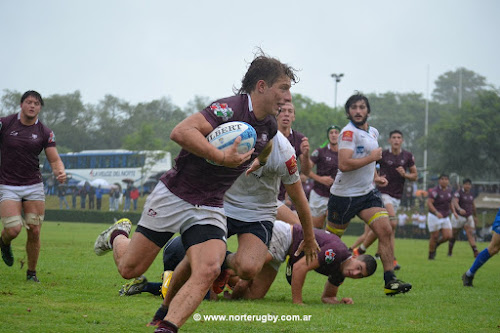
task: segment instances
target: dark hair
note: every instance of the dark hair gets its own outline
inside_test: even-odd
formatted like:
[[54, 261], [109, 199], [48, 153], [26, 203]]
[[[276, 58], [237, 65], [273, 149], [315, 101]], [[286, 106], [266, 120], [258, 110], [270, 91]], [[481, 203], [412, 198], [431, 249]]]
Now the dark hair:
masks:
[[467, 178], [466, 177], [463, 181], [463, 184], [470, 183], [468, 184], [472, 184], [472, 183], [471, 179]]
[[439, 175], [439, 179], [444, 178], [445, 177], [449, 179], [449, 178], [448, 174], [445, 174], [443, 173]]
[[298, 78], [295, 73], [296, 70], [292, 67], [264, 54], [262, 50], [259, 49], [253, 61], [251, 62], [249, 67], [242, 80], [242, 85], [238, 92], [239, 94], [250, 93], [254, 90], [256, 85], [259, 80], [264, 80], [270, 87], [280, 78], [284, 76], [289, 77], [293, 84], [298, 82]]
[[29, 96], [33, 97], [39, 101], [42, 107], [43, 105], [44, 107], [44, 103], [42, 97], [38, 92], [31, 90], [29, 91], [27, 91], [22, 95], [20, 103], [22, 104], [26, 98], [30, 97]]
[[369, 102], [367, 97], [362, 94], [358, 92], [355, 93], [355, 94], [350, 97], [347, 101], [345, 105], [345, 109], [346, 113], [349, 113], [349, 110], [350, 106], [357, 102], [362, 100], [365, 101], [366, 105], [368, 109], [368, 114], [371, 111]]
[[403, 138], [403, 135], [401, 131], [399, 130], [394, 130], [390, 132], [389, 138], [392, 137], [393, 134], [400, 134]]
[[377, 267], [377, 263], [374, 257], [370, 255], [364, 254], [363, 255], [359, 255], [356, 259], [357, 259], [365, 263], [366, 264], [367, 272], [367, 277], [370, 276], [376, 271]]

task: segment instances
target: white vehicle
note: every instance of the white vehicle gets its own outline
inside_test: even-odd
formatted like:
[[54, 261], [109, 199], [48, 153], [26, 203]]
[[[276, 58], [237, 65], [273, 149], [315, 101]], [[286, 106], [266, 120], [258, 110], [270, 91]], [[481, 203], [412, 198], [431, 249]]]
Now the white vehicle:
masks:
[[[153, 186], [157, 183], [159, 176], [172, 167], [171, 154], [165, 151], [132, 151], [120, 149], [114, 150], [86, 150], [78, 152], [59, 154], [64, 164], [68, 177], [73, 185], [82, 185], [88, 181], [91, 185], [106, 188], [114, 184], [130, 183], [134, 186], [139, 187], [146, 185]], [[52, 173], [49, 161], [45, 160], [42, 170], [43, 175]]]

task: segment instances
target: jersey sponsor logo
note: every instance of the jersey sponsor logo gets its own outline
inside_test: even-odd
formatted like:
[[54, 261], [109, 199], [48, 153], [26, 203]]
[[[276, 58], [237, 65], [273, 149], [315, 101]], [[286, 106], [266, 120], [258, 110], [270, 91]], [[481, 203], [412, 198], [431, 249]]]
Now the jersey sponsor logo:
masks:
[[147, 215], [152, 217], [156, 217], [157, 213], [155, 210], [151, 209], [150, 208], [147, 214]]
[[221, 118], [225, 121], [232, 117], [234, 113], [232, 109], [229, 107], [227, 103], [213, 103], [210, 107], [210, 108], [214, 113], [216, 116]]
[[333, 250], [334, 249], [329, 249], [325, 251], [325, 261], [327, 264], [331, 264], [334, 260], [336, 254], [335, 253]]
[[364, 150], [364, 146], [357, 146], [356, 148], [356, 152], [357, 154], [361, 154], [363, 153], [365, 149]]
[[352, 142], [353, 140], [353, 131], [344, 131], [342, 137], [342, 141], [348, 141]]
[[32, 134], [32, 139], [35, 140], [39, 137], [38, 136], [37, 134]]
[[48, 143], [55, 143], [55, 136], [54, 132], [50, 132], [49, 136]]
[[18, 132], [16, 131], [12, 131], [10, 134], [10, 136], [17, 136], [18, 134]]
[[289, 174], [291, 175], [298, 171], [298, 167], [297, 162], [295, 156], [292, 156], [289, 160], [284, 163], [286, 164]]

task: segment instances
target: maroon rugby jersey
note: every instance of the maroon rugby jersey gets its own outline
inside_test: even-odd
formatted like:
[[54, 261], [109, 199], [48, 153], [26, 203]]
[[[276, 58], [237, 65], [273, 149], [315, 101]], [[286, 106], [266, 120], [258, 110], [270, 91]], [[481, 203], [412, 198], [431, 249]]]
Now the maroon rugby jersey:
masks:
[[433, 198], [434, 200], [433, 204], [437, 211], [444, 217], [449, 216], [450, 212], [450, 205], [452, 198], [451, 188], [442, 189], [439, 185], [435, 187], [428, 190], [429, 198]]
[[277, 123], [274, 116], [269, 115], [261, 121], [257, 120], [253, 112], [249, 110], [248, 99], [248, 94], [242, 94], [219, 100], [213, 103], [200, 112], [215, 129], [220, 124], [232, 121], [243, 121], [253, 126], [257, 134], [257, 141], [251, 159], [236, 168], [223, 167], [210, 164], [206, 160], [183, 149], [175, 159], [175, 166], [164, 174], [160, 179], [173, 194], [194, 205], [203, 205], [215, 207], [223, 207], [223, 196], [240, 174], [246, 170], [254, 158], [258, 156], [270, 140], [277, 134]]
[[455, 192], [454, 197], [458, 199], [458, 203], [461, 208], [465, 210], [466, 213], [463, 215], [461, 214], [457, 211], [458, 214], [463, 216], [466, 217], [473, 215], [474, 211], [474, 198], [471, 192], [469, 191], [468, 193], [463, 190], [463, 188]]
[[[300, 147], [302, 140], [305, 136], [305, 135], [297, 131], [293, 130], [292, 129], [290, 134], [287, 138], [295, 150], [295, 154], [298, 161], [299, 160], [299, 156], [302, 155], [302, 151], [301, 151]], [[280, 190], [278, 196], [278, 200], [283, 201], [285, 198], [286, 189], [282, 182], [281, 184], [280, 182]]]
[[43, 149], [56, 146], [54, 133], [47, 127], [37, 120], [35, 124], [28, 126], [22, 124], [20, 120], [20, 114], [16, 113], [9, 116], [0, 118], [0, 148], [1, 154], [0, 177], [0, 184], [15, 186], [24, 186], [36, 184], [43, 181], [39, 168], [39, 155]]
[[389, 150], [384, 150], [382, 153], [382, 159], [379, 161], [380, 167], [379, 175], [385, 176], [388, 181], [387, 186], [378, 188], [381, 193], [387, 194], [396, 199], [401, 199], [403, 192], [405, 180], [395, 169], [401, 166], [406, 170], [415, 165], [414, 156], [409, 152], [402, 149], [399, 155], [395, 155]]
[[[324, 147], [316, 149], [311, 155], [310, 159], [316, 165], [317, 175], [320, 176], [331, 176], [334, 180], [338, 171], [338, 153], [331, 150], [328, 145]], [[318, 182], [314, 181], [313, 190], [319, 195], [325, 197], [329, 197], [330, 193], [330, 186], [327, 186]]]
[[[326, 230], [314, 229], [315, 238], [320, 248], [318, 255], [318, 260], [320, 265], [315, 271], [328, 277], [329, 282], [334, 285], [339, 286], [343, 282], [344, 278], [341, 271], [341, 264], [352, 256], [347, 247], [337, 235], [329, 233]], [[292, 241], [289, 263], [292, 265], [304, 256], [304, 251], [298, 256], [294, 256], [294, 254], [297, 250], [301, 241], [303, 240], [303, 230], [301, 225], [293, 225]]]

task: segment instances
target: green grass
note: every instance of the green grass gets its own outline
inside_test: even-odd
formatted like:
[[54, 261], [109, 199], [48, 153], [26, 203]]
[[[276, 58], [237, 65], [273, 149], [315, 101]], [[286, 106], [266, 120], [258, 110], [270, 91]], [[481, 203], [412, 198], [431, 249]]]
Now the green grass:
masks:
[[[474, 288], [463, 288], [460, 277], [473, 261], [472, 251], [466, 242], [456, 242], [454, 257], [446, 257], [445, 246], [440, 247], [435, 261], [427, 261], [428, 241], [396, 239], [397, 256], [402, 267], [398, 277], [413, 284], [413, 289], [409, 294], [387, 297], [383, 294], [382, 270], [380, 266], [373, 277], [360, 280], [347, 280], [340, 289], [339, 297], [353, 297], [355, 305], [325, 305], [319, 300], [326, 278], [316, 273], [309, 273], [304, 290], [304, 306], [292, 305], [290, 288], [281, 271], [265, 299], [256, 301], [235, 301], [203, 302], [195, 312], [203, 315], [310, 315], [310, 321], [251, 322], [237, 321], [194, 321], [191, 317], [181, 330], [192, 332], [357, 332], [500, 332], [500, 290], [498, 286], [500, 275], [499, 258], [492, 258], [476, 275]], [[42, 248], [38, 268], [41, 284], [25, 282], [25, 266], [20, 269], [20, 260], [25, 259], [25, 247], [26, 231], [12, 243], [16, 262], [12, 268], [0, 263], [0, 332], [153, 332], [155, 329], [145, 327], [160, 304], [161, 298], [146, 294], [129, 297], [118, 297], [118, 290], [125, 281], [118, 274], [111, 255], [97, 257], [93, 252], [93, 241], [106, 225], [77, 223], [45, 222], [42, 229]], [[146, 274], [151, 281], [159, 280], [162, 269], [161, 260], [159, 256]], [[346, 243], [351, 244], [355, 238], [345, 236]], [[236, 240], [230, 239], [229, 248], [234, 249]], [[488, 244], [479, 242], [480, 250]]]

